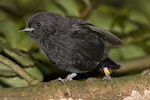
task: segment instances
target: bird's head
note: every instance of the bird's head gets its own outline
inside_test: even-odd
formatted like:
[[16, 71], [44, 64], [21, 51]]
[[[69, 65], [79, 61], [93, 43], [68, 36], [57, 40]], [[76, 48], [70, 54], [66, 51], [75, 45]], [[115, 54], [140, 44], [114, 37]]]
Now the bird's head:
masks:
[[30, 36], [36, 40], [38, 40], [41, 36], [45, 34], [49, 34], [54, 33], [52, 32], [56, 30], [56, 25], [57, 19], [59, 19], [63, 17], [58, 14], [51, 13], [47, 12], [38, 12], [38, 13], [34, 15], [27, 21], [26, 26], [24, 29], [20, 30], [22, 32], [27, 32], [29, 36]]

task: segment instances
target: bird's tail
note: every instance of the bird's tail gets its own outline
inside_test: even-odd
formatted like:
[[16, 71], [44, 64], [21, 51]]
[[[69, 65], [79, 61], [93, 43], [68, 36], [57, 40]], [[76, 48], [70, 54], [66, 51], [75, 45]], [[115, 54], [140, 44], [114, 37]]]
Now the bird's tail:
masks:
[[110, 74], [112, 73], [112, 70], [115, 70], [120, 68], [122, 66], [120, 64], [113, 60], [108, 56], [106, 56], [106, 57], [98, 67], [100, 70], [100, 71], [104, 73], [105, 75], [103, 79], [110, 80], [111, 78]]
[[101, 67], [107, 67], [111, 69], [111, 70], [115, 70], [120, 68], [121, 66], [121, 65], [108, 56], [107, 56], [105, 60], [103, 62], [102, 60]]

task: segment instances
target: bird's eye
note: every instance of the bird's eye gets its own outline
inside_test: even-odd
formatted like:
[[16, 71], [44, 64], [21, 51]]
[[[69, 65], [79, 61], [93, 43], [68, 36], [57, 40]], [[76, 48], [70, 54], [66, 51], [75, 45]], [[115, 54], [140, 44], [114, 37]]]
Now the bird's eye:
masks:
[[38, 27], [42, 25], [41, 24], [40, 22], [37, 22], [37, 25]]

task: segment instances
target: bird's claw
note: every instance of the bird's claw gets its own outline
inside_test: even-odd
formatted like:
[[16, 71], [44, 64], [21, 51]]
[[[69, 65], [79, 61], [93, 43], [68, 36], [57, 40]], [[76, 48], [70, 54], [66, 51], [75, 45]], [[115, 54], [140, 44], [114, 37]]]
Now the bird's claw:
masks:
[[108, 80], [106, 81], [112, 80], [111, 76], [109, 74], [108, 76], [104, 76], [103, 79], [104, 80]]
[[71, 73], [73, 74], [68, 74], [66, 78], [63, 79], [59, 77], [58, 80], [64, 83], [65, 81], [69, 81], [73, 80], [73, 78], [77, 76], [77, 73]]

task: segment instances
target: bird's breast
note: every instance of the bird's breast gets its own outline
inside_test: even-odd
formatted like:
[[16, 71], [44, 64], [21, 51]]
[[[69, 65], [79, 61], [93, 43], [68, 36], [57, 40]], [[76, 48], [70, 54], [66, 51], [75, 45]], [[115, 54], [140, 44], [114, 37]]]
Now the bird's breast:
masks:
[[51, 60], [55, 63], [57, 67], [70, 72], [74, 72], [78, 73], [87, 72], [91, 70], [92, 70], [97, 67], [97, 63], [98, 64], [104, 59], [105, 55], [105, 47], [104, 43], [102, 39], [92, 37], [88, 38], [79, 38], [65, 37], [65, 36], [62, 38], [54, 38], [50, 37], [42, 42], [41, 46], [43, 50], [50, 60]]

